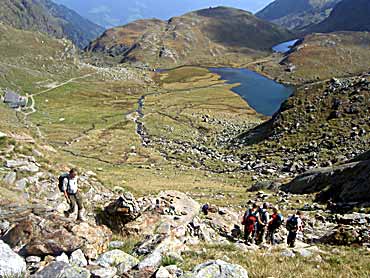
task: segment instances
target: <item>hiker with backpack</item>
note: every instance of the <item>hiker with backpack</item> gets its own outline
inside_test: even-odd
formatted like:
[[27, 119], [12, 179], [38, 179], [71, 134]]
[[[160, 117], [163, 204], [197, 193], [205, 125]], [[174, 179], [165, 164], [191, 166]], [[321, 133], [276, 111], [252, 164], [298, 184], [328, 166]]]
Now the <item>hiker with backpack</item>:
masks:
[[272, 245], [276, 244], [275, 243], [275, 235], [278, 230], [282, 224], [284, 219], [283, 216], [279, 210], [277, 206], [276, 205], [273, 209], [273, 213], [271, 216], [271, 218], [268, 223], [267, 234], [268, 242]]
[[262, 207], [259, 208], [259, 210], [260, 222], [257, 222], [257, 239], [258, 243], [264, 243], [266, 238], [266, 234], [267, 228], [270, 218], [268, 210], [269, 206], [269, 204], [265, 202]]
[[243, 217], [242, 225], [244, 225], [244, 237], [246, 244], [250, 243], [254, 244], [255, 240], [257, 223], [262, 223], [260, 218], [259, 211], [259, 207], [255, 202], [252, 207], [246, 211]]
[[302, 213], [299, 211], [298, 210], [295, 214], [288, 218], [286, 225], [286, 227], [289, 232], [287, 239], [287, 244], [292, 248], [296, 247], [295, 246], [295, 242], [297, 235], [298, 232], [303, 231], [302, 217]]
[[69, 173], [62, 174], [59, 178], [59, 182], [58, 186], [60, 191], [64, 193], [64, 197], [65, 197], [70, 207], [68, 211], [64, 211], [65, 216], [68, 217], [73, 213], [74, 213], [76, 205], [77, 205], [78, 211], [77, 216], [77, 220], [84, 221], [83, 211], [84, 212], [83, 200], [79, 190], [78, 189], [77, 170], [73, 168], [69, 171]]

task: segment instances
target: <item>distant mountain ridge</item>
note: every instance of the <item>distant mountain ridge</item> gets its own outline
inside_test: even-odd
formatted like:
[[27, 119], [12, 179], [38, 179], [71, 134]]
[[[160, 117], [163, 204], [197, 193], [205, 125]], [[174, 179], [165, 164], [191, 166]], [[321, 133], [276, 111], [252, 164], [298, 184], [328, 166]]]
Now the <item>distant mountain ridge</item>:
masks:
[[43, 32], [55, 37], [58, 38], [66, 37], [72, 41], [78, 46], [82, 48], [86, 46], [91, 41], [101, 34], [105, 29], [82, 17], [78, 14], [62, 5], [59, 5], [49, 0], [2, 0], [0, 3], [0, 21], [19, 29]]
[[302, 31], [309, 27], [313, 24], [319, 23], [329, 16], [332, 9], [342, 0], [276, 0], [260, 11], [256, 15], [262, 19], [267, 20], [285, 27], [291, 30], [297, 30]]
[[219, 7], [195, 11], [178, 17], [174, 17], [167, 21], [157, 20], [139, 20], [124, 26], [109, 29], [100, 37], [89, 45], [88, 50], [95, 52], [103, 52], [113, 56], [119, 56], [125, 61], [139, 61], [151, 64], [168, 64], [172, 65], [205, 63], [218, 60], [222, 63], [238, 62], [240, 58], [249, 58], [270, 51], [271, 47], [277, 43], [291, 39], [294, 35], [283, 28], [257, 18], [249, 12], [232, 8]]
[[335, 7], [329, 17], [320, 23], [316, 25], [309, 28], [309, 32], [322, 32], [324, 33], [338, 31], [370, 31], [370, 0], [344, 0], [335, 6]]
[[257, 11], [267, 4], [266, 3], [271, 2], [271, 0], [217, 0], [203, 0], [199, 1], [179, 0], [176, 1], [172, 0], [142, 0], [138, 1], [122, 0], [53, 0], [56, 2], [75, 10], [83, 16], [98, 24], [107, 28], [110, 28], [126, 24], [139, 19], [156, 18], [164, 20], [177, 15], [186, 13], [190, 11], [204, 8], [220, 6], [229, 6], [251, 11]]

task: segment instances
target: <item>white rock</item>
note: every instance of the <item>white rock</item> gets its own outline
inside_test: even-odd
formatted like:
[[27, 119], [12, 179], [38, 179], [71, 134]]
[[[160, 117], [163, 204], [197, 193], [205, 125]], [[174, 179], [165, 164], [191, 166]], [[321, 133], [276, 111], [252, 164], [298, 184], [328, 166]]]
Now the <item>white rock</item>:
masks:
[[286, 257], [295, 257], [295, 255], [293, 251], [291, 250], [287, 250], [289, 249], [285, 250], [284, 249], [281, 253], [281, 256]]
[[91, 269], [91, 274], [92, 274], [94, 278], [111, 278], [115, 277], [116, 273], [117, 273], [117, 269], [114, 267], [102, 267], [100, 268], [96, 268], [92, 270]]
[[312, 256], [312, 252], [306, 249], [303, 249], [299, 248], [301, 249], [293, 250], [301, 256], [304, 257], [308, 257]]
[[69, 264], [69, 260], [68, 256], [64, 253], [63, 253], [59, 256], [57, 256], [55, 260], [58, 262], [64, 262], [68, 264]]
[[25, 274], [26, 268], [26, 264], [25, 260], [12, 250], [9, 245], [5, 244], [4, 242], [0, 240], [0, 277], [21, 277], [24, 272]]
[[5, 167], [8, 168], [14, 168], [22, 166], [27, 164], [28, 162], [24, 160], [6, 160], [4, 164]]
[[149, 268], [154, 268], [154, 269], [158, 268], [162, 261], [163, 256], [161, 252], [156, 250], [150, 254], [146, 257], [145, 256], [144, 260], [139, 263], [137, 268], [140, 270], [142, 269]]
[[98, 264], [104, 267], [106, 267], [115, 266], [120, 264], [124, 264], [125, 266], [126, 271], [130, 269], [139, 263], [139, 260], [132, 256], [120, 250], [112, 250], [107, 252], [100, 255], [96, 261], [97, 263]]
[[3, 180], [5, 183], [10, 185], [14, 183], [16, 179], [16, 176], [17, 178], [16, 172], [12, 171], [5, 175], [5, 178], [4, 176]]
[[6, 134], [2, 132], [0, 132], [0, 139], [3, 138], [7, 137], [7, 134]]
[[37, 256], [29, 256], [26, 258], [26, 262], [29, 263], [37, 263], [41, 262], [41, 258]]
[[0, 230], [3, 234], [4, 233], [10, 228], [10, 223], [8, 221], [4, 220], [5, 221], [0, 221]]
[[15, 185], [18, 190], [22, 190], [22, 192], [25, 188], [28, 182], [28, 179], [26, 178], [22, 178], [24, 179], [18, 180], [15, 184]]
[[113, 241], [109, 243], [109, 247], [112, 248], [116, 248], [114, 249], [120, 248], [124, 246], [124, 242], [120, 241]]
[[160, 267], [156, 273], [155, 276], [155, 278], [173, 278], [173, 274], [172, 276], [167, 269], [163, 267]]
[[193, 271], [190, 275], [185, 275], [186, 278], [205, 278], [203, 277], [212, 278], [248, 278], [248, 272], [242, 267], [238, 265], [234, 264], [227, 263], [221, 260], [214, 261], [209, 261], [203, 264], [198, 265]]
[[87, 261], [82, 251], [83, 250], [78, 249], [71, 254], [70, 258], [70, 262], [73, 266], [74, 265], [82, 267], [87, 266]]
[[39, 167], [33, 163], [28, 163], [30, 164], [19, 167], [19, 171], [24, 172], [37, 172], [39, 171]]

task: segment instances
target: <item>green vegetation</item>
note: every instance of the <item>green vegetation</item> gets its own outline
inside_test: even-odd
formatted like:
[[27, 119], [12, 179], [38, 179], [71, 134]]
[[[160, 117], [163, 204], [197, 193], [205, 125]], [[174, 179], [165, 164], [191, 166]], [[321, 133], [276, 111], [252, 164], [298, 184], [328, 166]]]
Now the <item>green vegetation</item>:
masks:
[[165, 256], [162, 258], [161, 265], [161, 266], [165, 267], [171, 265], [178, 265], [179, 263], [177, 259], [176, 261], [176, 258], [169, 256]]
[[368, 262], [370, 258], [369, 253], [364, 249], [356, 249], [345, 247], [336, 248], [337, 254], [332, 254], [330, 248], [319, 246], [325, 250], [329, 249], [321, 254], [306, 258], [297, 255], [296, 257], [284, 257], [280, 255], [281, 249], [274, 247], [271, 251], [267, 250], [263, 251], [252, 251], [248, 252], [239, 250], [234, 246], [230, 244], [222, 245], [204, 244], [189, 252], [184, 258], [184, 263], [178, 265], [186, 270], [191, 270], [195, 266], [208, 260], [222, 259], [246, 267], [251, 278], [274, 277], [364, 277], [370, 276], [370, 268]]

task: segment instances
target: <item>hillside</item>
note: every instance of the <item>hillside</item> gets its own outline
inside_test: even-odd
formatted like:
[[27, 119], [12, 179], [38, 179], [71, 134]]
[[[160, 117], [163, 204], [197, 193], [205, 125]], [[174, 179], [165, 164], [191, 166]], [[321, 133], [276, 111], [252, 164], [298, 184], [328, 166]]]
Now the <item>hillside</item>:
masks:
[[324, 33], [338, 31], [370, 31], [370, 2], [367, 0], [358, 0], [354, 1], [348, 0], [342, 0], [339, 4], [335, 6], [329, 17], [322, 22], [308, 29], [309, 32], [320, 32]]
[[333, 8], [341, 0], [277, 0], [272, 3], [256, 14], [260, 18], [264, 19], [285, 27], [291, 30], [302, 31], [304, 30], [313, 24], [316, 24], [322, 21], [328, 17]]
[[48, 0], [23, 0], [5, 0], [0, 2], [0, 21], [19, 29], [38, 31], [48, 34], [57, 38], [68, 38], [81, 48], [85, 46], [92, 40], [101, 34], [104, 30], [103, 28], [85, 19], [75, 12], [61, 5], [58, 5]]
[[172, 66], [184, 64], [227, 64], [247, 62], [255, 57], [263, 55], [269, 52], [272, 46], [279, 42], [287, 40], [293, 37], [290, 32], [273, 24], [258, 19], [249, 12], [225, 7], [219, 7], [196, 11], [179, 17], [172, 18], [166, 22], [157, 20], [141, 20], [124, 26], [111, 29], [107, 31], [99, 38], [90, 44], [87, 50], [101, 52], [118, 57], [124, 61], [139, 61], [155, 66]]
[[303, 83], [310, 83], [328, 79], [334, 77], [343, 77], [356, 75], [369, 71], [369, 66], [370, 52], [368, 51], [370, 44], [370, 36], [368, 32], [336, 32], [332, 33], [322, 33], [306, 35], [290, 52], [283, 55], [277, 55], [269, 60], [254, 64], [251, 68], [263, 74], [280, 81], [292, 84], [299, 85]]

